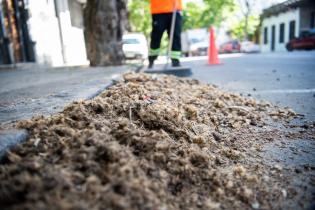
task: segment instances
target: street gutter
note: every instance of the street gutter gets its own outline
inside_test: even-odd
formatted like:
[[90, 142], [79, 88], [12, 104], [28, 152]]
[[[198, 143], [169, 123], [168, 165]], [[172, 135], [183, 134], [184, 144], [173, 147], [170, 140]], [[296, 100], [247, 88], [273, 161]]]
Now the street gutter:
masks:
[[[2, 128], [2, 130], [0, 126], [0, 164], [2, 162], [7, 152], [8, 151], [16, 146], [21, 143], [25, 142], [28, 138], [29, 134], [27, 130], [23, 129], [4, 128]], [[103, 88], [101, 88], [94, 93], [91, 94], [82, 99], [84, 100], [91, 100], [96, 97], [101, 93], [114, 85], [118, 82], [122, 80], [122, 75], [120, 74], [116, 74], [112, 76], [111, 77], [111, 82], [105, 84]], [[134, 68], [136, 69], [130, 69], [130, 71], [135, 72], [137, 72], [139, 67]], [[58, 113], [58, 112], [54, 113], [51, 113], [51, 115]], [[132, 66], [130, 67], [134, 67], [136, 66]]]

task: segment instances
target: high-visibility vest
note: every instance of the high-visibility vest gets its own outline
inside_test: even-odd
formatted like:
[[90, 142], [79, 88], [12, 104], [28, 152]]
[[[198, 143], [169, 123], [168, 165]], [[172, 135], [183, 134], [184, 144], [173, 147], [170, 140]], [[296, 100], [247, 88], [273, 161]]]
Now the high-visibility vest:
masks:
[[182, 10], [182, 0], [150, 0], [151, 6], [151, 13], [154, 14], [169, 13], [173, 12], [174, 8], [174, 5], [176, 10]]

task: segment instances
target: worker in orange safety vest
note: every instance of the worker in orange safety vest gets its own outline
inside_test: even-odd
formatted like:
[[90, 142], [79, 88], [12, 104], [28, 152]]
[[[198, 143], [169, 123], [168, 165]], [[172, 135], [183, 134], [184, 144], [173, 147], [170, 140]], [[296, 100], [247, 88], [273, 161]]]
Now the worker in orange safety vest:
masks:
[[151, 40], [149, 54], [149, 68], [152, 68], [155, 60], [156, 60], [160, 53], [160, 46], [162, 37], [164, 32], [167, 31], [168, 36], [170, 39], [170, 34], [172, 19], [173, 11], [177, 12], [176, 13], [176, 17], [174, 33], [173, 38], [173, 43], [171, 48], [170, 57], [172, 61], [172, 66], [177, 67], [181, 65], [179, 60], [181, 56], [181, 40], [182, 18], [181, 14], [182, 8], [182, 0], [150, 0], [151, 11], [152, 17], [152, 25]]

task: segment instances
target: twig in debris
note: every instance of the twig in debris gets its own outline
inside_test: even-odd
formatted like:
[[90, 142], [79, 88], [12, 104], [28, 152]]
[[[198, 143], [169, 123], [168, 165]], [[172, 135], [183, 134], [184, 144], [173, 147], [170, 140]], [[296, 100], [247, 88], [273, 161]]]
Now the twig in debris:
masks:
[[135, 107], [131, 106], [129, 108], [129, 119], [132, 124], [132, 108], [133, 108]]
[[250, 111], [248, 107], [236, 106], [230, 106], [226, 108], [228, 109], [237, 110], [241, 110], [247, 112], [249, 112]]
[[34, 146], [37, 147], [41, 140], [40, 138], [37, 138], [34, 143]]

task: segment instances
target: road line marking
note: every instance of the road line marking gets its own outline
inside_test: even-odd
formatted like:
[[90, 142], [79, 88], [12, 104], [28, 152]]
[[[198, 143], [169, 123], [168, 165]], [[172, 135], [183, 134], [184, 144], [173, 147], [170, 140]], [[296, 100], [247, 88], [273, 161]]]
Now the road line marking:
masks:
[[256, 91], [256, 93], [277, 93], [275, 94], [280, 93], [278, 94], [285, 93], [290, 93], [288, 94], [293, 93], [315, 93], [315, 89], [289, 89], [285, 90], [268, 90]]

